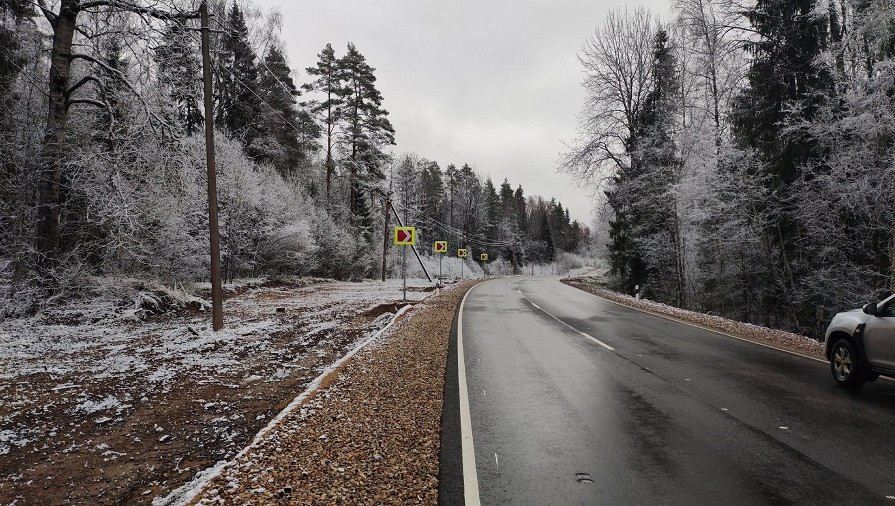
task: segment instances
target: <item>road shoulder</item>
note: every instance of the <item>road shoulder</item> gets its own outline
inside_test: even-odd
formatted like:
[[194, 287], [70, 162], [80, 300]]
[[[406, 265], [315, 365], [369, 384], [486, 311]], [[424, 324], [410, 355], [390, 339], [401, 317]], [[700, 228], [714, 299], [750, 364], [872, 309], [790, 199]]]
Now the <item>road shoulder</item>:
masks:
[[353, 357], [298, 409], [286, 416], [257, 443], [224, 468], [220, 475], [205, 486], [201, 496], [191, 504], [270, 504], [283, 503], [306, 504], [401, 504], [414, 503], [437, 504], [439, 491], [439, 456], [445, 373], [451, 331], [459, 301], [474, 282], [470, 281], [453, 287], [421, 303], [379, 339]]
[[591, 285], [577, 278], [561, 280], [565, 284], [574, 287], [606, 300], [638, 310], [731, 337], [751, 342], [790, 353], [825, 362], [823, 344], [808, 337], [780, 330], [763, 327], [687, 310], [648, 300], [638, 299], [609, 290]]

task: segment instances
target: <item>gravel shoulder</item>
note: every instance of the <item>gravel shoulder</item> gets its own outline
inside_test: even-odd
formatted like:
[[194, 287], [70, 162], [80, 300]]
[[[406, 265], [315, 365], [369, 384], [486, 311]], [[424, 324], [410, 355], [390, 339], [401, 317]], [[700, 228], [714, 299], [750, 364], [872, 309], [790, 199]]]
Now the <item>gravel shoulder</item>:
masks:
[[208, 482], [191, 504], [438, 504], [439, 451], [444, 380], [450, 332], [456, 308], [463, 295], [477, 281], [467, 281], [450, 287], [416, 305], [381, 335], [325, 378], [319, 388], [299, 407], [283, 416], [280, 422], [233, 461], [226, 465], [217, 477]]
[[731, 335], [735, 337], [790, 352], [825, 361], [824, 347], [823, 343], [802, 335], [731, 320], [716, 316], [685, 310], [668, 305], [644, 299], [639, 299], [590, 284], [587, 278], [574, 278], [570, 279], [563, 279], [562, 282], [611, 301], [644, 311], [674, 319]]

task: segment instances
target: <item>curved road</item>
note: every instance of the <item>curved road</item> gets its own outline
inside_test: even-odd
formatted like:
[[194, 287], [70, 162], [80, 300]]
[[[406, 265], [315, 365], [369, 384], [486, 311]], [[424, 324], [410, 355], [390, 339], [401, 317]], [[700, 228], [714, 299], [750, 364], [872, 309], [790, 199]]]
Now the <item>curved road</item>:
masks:
[[[624, 307], [560, 283], [558, 278], [513, 278], [484, 282], [469, 292], [462, 309], [462, 333], [452, 339], [446, 380], [440, 503], [450, 504], [626, 504], [895, 504], [895, 382], [881, 380], [853, 393], [835, 386], [825, 363], [768, 348]], [[467, 399], [471, 436], [460, 433]], [[458, 350], [464, 355], [458, 368]]]

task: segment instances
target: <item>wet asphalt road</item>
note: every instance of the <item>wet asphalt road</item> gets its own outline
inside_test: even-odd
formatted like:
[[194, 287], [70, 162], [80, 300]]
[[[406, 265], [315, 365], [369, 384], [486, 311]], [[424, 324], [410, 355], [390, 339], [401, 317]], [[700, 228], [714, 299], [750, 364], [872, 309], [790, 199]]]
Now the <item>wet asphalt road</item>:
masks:
[[[623, 307], [560, 283], [557, 278], [502, 278], [478, 285], [468, 294], [462, 317], [462, 342], [479, 498], [482, 504], [892, 504], [895, 493], [895, 382], [880, 380], [852, 393], [836, 386], [825, 363], [777, 351]], [[446, 384], [440, 503], [463, 504], [463, 464], [461, 453], [456, 335], [451, 346]]]

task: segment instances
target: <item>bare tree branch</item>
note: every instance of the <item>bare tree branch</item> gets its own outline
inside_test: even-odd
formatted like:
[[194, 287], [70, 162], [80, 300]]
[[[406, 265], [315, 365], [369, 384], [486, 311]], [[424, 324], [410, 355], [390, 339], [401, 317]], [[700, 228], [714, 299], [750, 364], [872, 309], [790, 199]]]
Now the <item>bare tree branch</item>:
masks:
[[119, 9], [141, 15], [148, 15], [154, 18], [163, 20], [186, 19], [194, 19], [199, 17], [198, 11], [182, 12], [171, 12], [143, 6], [139, 5], [135, 3], [115, 0], [94, 0], [80, 3], [81, 10], [87, 10], [92, 8], [105, 6]]
[[90, 82], [92, 82], [98, 86], [98, 87], [103, 88], [103, 84], [97, 77], [93, 76], [86, 76], [77, 83], [68, 88], [66, 92], [66, 96], [71, 96], [75, 92], [82, 86]]
[[92, 105], [105, 110], [114, 121], [114, 115], [111, 106], [108, 104], [98, 100], [85, 98], [83, 99], [74, 99], [67, 101], [67, 106], [70, 107], [73, 105], [80, 104]]
[[91, 62], [114, 77], [125, 85], [141, 103], [145, 112], [150, 119], [164, 127], [165, 129], [169, 130], [174, 129], [166, 120], [155, 113], [150, 105], [134, 84], [132, 84], [125, 74], [119, 70], [111, 67], [103, 62], [89, 55], [76, 53], [71, 56], [72, 60], [80, 59]]
[[36, 4], [48, 21], [51, 25], [51, 26], [55, 28], [58, 16], [50, 10], [46, 4], [45, 0], [37, 0]]

